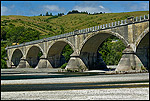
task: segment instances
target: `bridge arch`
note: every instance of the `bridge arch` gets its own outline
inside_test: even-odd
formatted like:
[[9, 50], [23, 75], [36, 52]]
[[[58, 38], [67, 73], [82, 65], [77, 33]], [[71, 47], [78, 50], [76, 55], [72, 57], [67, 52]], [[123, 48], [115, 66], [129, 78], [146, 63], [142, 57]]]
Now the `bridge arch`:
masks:
[[12, 53], [11, 58], [10, 56], [11, 61], [13, 64], [13, 65], [17, 67], [19, 65], [20, 61], [23, 56], [23, 54], [22, 50], [21, 50], [17, 48], [18, 49], [15, 49]]
[[148, 34], [149, 34], [149, 27], [147, 28], [140, 34], [135, 42], [136, 48], [137, 48], [142, 39]]
[[52, 67], [56, 68], [54, 67], [59, 67], [63, 64], [65, 63], [65, 58], [61, 55], [62, 51], [67, 44], [71, 47], [74, 52], [75, 50], [74, 44], [73, 46], [72, 43], [67, 40], [66, 40], [61, 39], [57, 41], [53, 41], [49, 46], [47, 50], [47, 56], [46, 56], [48, 60], [52, 66]]
[[137, 39], [135, 43], [136, 47], [136, 54], [141, 61], [144, 66], [144, 68], [145, 66], [148, 71], [149, 69], [149, 26], [146, 30], [145, 28], [145, 32], [144, 30]]
[[26, 56], [25, 57], [30, 66], [34, 68], [36, 67], [40, 59], [40, 56], [44, 55], [42, 54], [44, 53], [42, 48], [38, 45], [33, 45], [29, 47], [26, 52]]
[[106, 65], [102, 59], [101, 57], [101, 53], [100, 55], [97, 51], [99, 47], [103, 42], [105, 40], [111, 36], [113, 36], [111, 35], [115, 36], [121, 40], [122, 40], [122, 41], [125, 45], [126, 47], [128, 44], [128, 43], [121, 34], [115, 32], [109, 31], [99, 31], [101, 32], [91, 33], [93, 34], [89, 36], [80, 44], [79, 53], [81, 58], [85, 64], [88, 69], [98, 69], [98, 68], [97, 67], [101, 67], [103, 68], [99, 68], [100, 69], [106, 69], [107, 66]]
[[35, 45], [31, 45], [26, 48], [26, 52], [25, 55], [26, 57], [29, 51], [32, 47], [38, 47], [42, 52], [43, 54], [44, 52], [44, 50], [37, 44], [33, 44]]
[[[75, 50], [75, 48], [73, 44], [67, 40], [62, 39], [55, 41], [54, 41], [48, 46], [46, 54], [47, 52], [47, 55], [49, 51], [55, 44], [58, 49], [57, 45], [60, 45], [61, 47], [61, 48], [65, 46], [67, 43], [70, 47], [71, 45], [71, 47], [73, 50], [74, 52]], [[64, 46], [61, 46], [61, 42], [63, 45]], [[47, 56], [46, 55], [46, 57], [47, 57]]]
[[[97, 42], [99, 44], [99, 47], [102, 42], [112, 35], [116, 36], [118, 38], [123, 41], [122, 41], [125, 44], [126, 47], [128, 45], [128, 42], [124, 38], [123, 36], [121, 36], [121, 34], [112, 31], [101, 31], [101, 32], [97, 32], [92, 34], [93, 34], [87, 37], [80, 45], [80, 47], [79, 47], [79, 55], [80, 53], [83, 50], [84, 47], [88, 41], [92, 38], [94, 39], [94, 37], [97, 37], [97, 40], [99, 40], [99, 41], [93, 40], [93, 42], [91, 41], [92, 45], [94, 41], [95, 43]], [[97, 51], [97, 49], [98, 47], [94, 49]], [[99, 36], [98, 38], [97, 36]], [[102, 36], [102, 37], [99, 37]], [[100, 40], [102, 40], [100, 41]], [[101, 39], [100, 39], [101, 38]], [[90, 42], [89, 42], [90, 43]], [[92, 49], [92, 48], [91, 49]]]
[[23, 55], [24, 57], [24, 52], [20, 49], [19, 48], [15, 48], [15, 50], [14, 48], [9, 57], [10, 61], [11, 60], [13, 55], [16, 50], [22, 51], [21, 52]]

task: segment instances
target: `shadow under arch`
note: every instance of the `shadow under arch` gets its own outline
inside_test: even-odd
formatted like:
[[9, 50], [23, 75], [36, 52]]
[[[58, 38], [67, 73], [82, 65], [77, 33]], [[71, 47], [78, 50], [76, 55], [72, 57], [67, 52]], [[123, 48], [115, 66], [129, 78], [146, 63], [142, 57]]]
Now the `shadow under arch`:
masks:
[[[136, 47], [137, 48], [143, 38], [148, 34], [149, 34], [149, 27], [145, 29], [140, 35], [135, 42]], [[136, 49], [136, 50], [137, 50], [138, 49]]]
[[34, 68], [36, 67], [40, 59], [40, 58], [43, 54], [43, 50], [41, 50], [41, 48], [39, 46], [35, 45], [31, 46], [27, 51], [26, 55], [26, 59], [30, 66]]
[[138, 38], [135, 44], [136, 46], [136, 54], [141, 61], [144, 66], [145, 68], [146, 66], [146, 68], [149, 72], [149, 28], [145, 30]]
[[58, 40], [60, 41], [55, 41], [49, 45], [49, 47], [47, 51], [47, 58], [50, 63], [51, 64], [53, 68], [55, 68], [59, 67], [66, 62], [65, 58], [62, 54], [62, 52], [65, 46], [68, 45], [72, 48], [73, 52], [75, 50], [74, 46], [68, 41], [64, 40]]
[[21, 50], [19, 49], [15, 49], [13, 52], [11, 59], [11, 61], [16, 68], [19, 64], [20, 62], [20, 61], [23, 56], [23, 54]]
[[[89, 40], [90, 39], [96, 37], [97, 37], [97, 39], [100, 39], [98, 42], [100, 44], [106, 39], [112, 35], [120, 39], [125, 45], [126, 46], [128, 46], [128, 42], [125, 40], [123, 36], [121, 36], [121, 34], [111, 31], [100, 31], [102, 32], [98, 32], [94, 33], [86, 38], [80, 45], [79, 52], [80, 53], [83, 49], [83, 48], [85, 45]], [[97, 43], [97, 41], [96, 38], [94, 42]], [[100, 36], [99, 35], [103, 37], [98, 37], [96, 36]], [[97, 50], [96, 48], [95, 50]], [[91, 41], [91, 43], [92, 43], [92, 42]]]
[[97, 69], [96, 65], [97, 66], [99, 66], [95, 63], [97, 63], [97, 61], [103, 62], [103, 64], [101, 68], [98, 69], [107, 69], [107, 67], [103, 60], [102, 60], [101, 56], [98, 52], [98, 49], [99, 47], [103, 42], [105, 40], [111, 36], [113, 35], [114, 36], [120, 39], [125, 45], [126, 47], [128, 44], [128, 42], [118, 33], [117, 33], [110, 31], [103, 31], [95, 33], [94, 33], [86, 38], [80, 46], [80, 52], [79, 50], [80, 56], [82, 60], [88, 68], [89, 69]]
[[29, 46], [26, 51], [25, 55], [26, 57], [29, 51], [32, 47], [38, 47], [43, 54], [44, 52], [44, 51], [38, 44], [34, 44], [34, 45]]

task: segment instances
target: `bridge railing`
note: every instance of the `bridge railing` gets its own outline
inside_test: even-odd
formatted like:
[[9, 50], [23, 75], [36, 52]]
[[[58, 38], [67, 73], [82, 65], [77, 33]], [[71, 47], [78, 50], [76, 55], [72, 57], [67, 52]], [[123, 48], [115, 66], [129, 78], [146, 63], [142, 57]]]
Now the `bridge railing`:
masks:
[[77, 34], [81, 34], [86, 33], [93, 32], [109, 28], [120, 26], [125, 25], [131, 23], [140, 22], [145, 20], [149, 20], [149, 15], [150, 14], [138, 17], [131, 17], [124, 20], [113, 22], [101, 25], [95, 26], [88, 28], [77, 30], [67, 33], [63, 34], [50, 37], [42, 39], [29, 42], [24, 43], [17, 45], [7, 47], [4, 49], [13, 48], [19, 47], [27, 45], [34, 44], [46, 41], [55, 40], [61, 38], [72, 36]]

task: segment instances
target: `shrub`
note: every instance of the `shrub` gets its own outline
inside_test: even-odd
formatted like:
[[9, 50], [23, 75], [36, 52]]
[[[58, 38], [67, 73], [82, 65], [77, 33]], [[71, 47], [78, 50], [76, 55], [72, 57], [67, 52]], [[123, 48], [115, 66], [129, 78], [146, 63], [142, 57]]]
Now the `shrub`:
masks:
[[145, 70], [147, 69], [143, 66], [141, 66], [141, 70]]
[[61, 67], [61, 69], [65, 69], [65, 68], [67, 65], [67, 63], [64, 63]]

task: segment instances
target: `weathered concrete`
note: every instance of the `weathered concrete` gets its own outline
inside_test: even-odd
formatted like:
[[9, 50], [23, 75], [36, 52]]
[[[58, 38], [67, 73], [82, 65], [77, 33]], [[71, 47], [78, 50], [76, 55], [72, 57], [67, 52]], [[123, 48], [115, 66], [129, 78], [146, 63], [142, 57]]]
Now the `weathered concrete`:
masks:
[[129, 45], [123, 52], [123, 55], [116, 69], [116, 71], [124, 71], [137, 70], [141, 70], [141, 68], [143, 65], [141, 61], [139, 59], [135, 54], [133, 50]]
[[71, 53], [71, 57], [65, 69], [72, 69], [74, 71], [76, 70], [81, 71], [79, 70], [83, 71], [81, 70], [87, 70], [88, 69], [80, 58], [79, 55], [79, 53], [78, 55], [75, 51], [72, 55]]
[[[129, 71], [133, 69], [138, 70], [143, 66], [149, 69], [149, 37], [149, 17], [147, 18], [142, 19], [138, 20], [133, 17], [132, 17], [127, 20], [121, 21], [118, 23], [113, 23], [109, 24], [109, 27], [104, 25], [102, 26], [98, 26], [75, 31], [69, 33], [51, 37], [49, 38], [39, 40], [26, 43], [14, 46], [11, 46], [6, 48], [7, 50], [8, 60], [7, 62], [8, 66], [13, 66], [13, 65], [19, 68], [25, 67], [29, 67], [31, 66], [35, 68], [52, 68], [59, 67], [66, 62], [64, 60], [64, 57], [61, 56], [61, 53], [66, 44], [70, 45], [74, 52], [70, 59], [68, 64], [65, 69], [80, 69], [81, 67], [85, 70], [100, 67], [99, 69], [106, 69], [107, 67], [104, 62], [103, 65], [98, 65], [99, 62], [103, 62], [100, 55], [98, 54], [97, 53], [98, 48], [102, 43], [105, 40], [112, 35], [118, 37], [127, 47], [130, 46], [130, 53], [126, 52], [127, 49], [126, 48], [116, 70], [119, 71]], [[37, 56], [40, 52], [43, 54], [42, 57]]]

